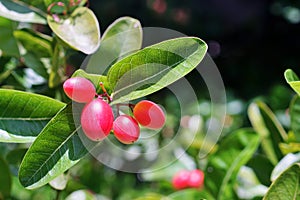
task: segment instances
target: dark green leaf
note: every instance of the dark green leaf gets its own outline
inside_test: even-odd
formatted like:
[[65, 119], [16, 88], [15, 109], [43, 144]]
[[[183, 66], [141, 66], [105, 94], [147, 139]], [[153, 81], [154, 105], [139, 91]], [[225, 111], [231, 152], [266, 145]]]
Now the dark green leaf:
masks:
[[293, 71], [294, 70], [288, 69], [287, 69], [284, 74], [285, 78], [287, 82], [293, 89], [299, 96], [300, 94], [300, 81], [298, 77]]
[[279, 144], [287, 139], [287, 134], [283, 128], [280, 123], [276, 118], [275, 114], [270, 110], [267, 105], [260, 101], [251, 104], [248, 109], [248, 115], [252, 125], [257, 132], [261, 136], [262, 142], [262, 147], [265, 153], [270, 160], [274, 166], [283, 156], [283, 155], [279, 147]]
[[77, 50], [81, 51], [86, 54], [91, 54], [95, 52], [98, 48], [100, 44], [100, 30], [97, 18], [91, 10], [85, 7], [78, 7], [68, 18], [64, 19], [60, 19], [60, 22], [55, 22], [52, 16], [48, 15], [47, 20], [49, 25], [53, 32], [65, 42], [73, 48]]
[[0, 199], [6, 198], [4, 197], [9, 197], [11, 189], [12, 181], [10, 173], [9, 167], [5, 160], [0, 156], [0, 184]]
[[20, 2], [19, 4], [17, 1], [5, 0], [0, 0], [0, 16], [16, 21], [32, 23], [46, 24], [46, 20], [41, 14], [37, 12], [39, 10], [32, 8], [34, 7], [29, 7], [25, 5], [24, 5]]
[[23, 55], [24, 62], [26, 66], [32, 69], [38, 74], [43, 77], [43, 78], [48, 79], [49, 75], [48, 76], [47, 70], [43, 63], [34, 55], [30, 53], [26, 53], [28, 54]]
[[45, 96], [29, 93], [13, 90], [0, 89], [0, 142], [32, 142], [48, 122], [64, 105], [64, 103], [58, 101]]
[[295, 164], [289, 168], [285, 171], [274, 181], [269, 189], [269, 190], [263, 199], [266, 200], [282, 199], [287, 200], [296, 200], [300, 199], [300, 164]]
[[257, 177], [262, 184], [267, 186], [271, 184], [270, 179], [271, 174], [274, 167], [274, 166], [266, 156], [259, 154], [255, 154], [248, 163], [247, 165], [251, 167], [254, 171]]
[[235, 199], [235, 194], [233, 190], [237, 175], [239, 171], [241, 166], [245, 165], [253, 155], [257, 148], [259, 144], [260, 140], [259, 135], [251, 129], [241, 129], [232, 133], [227, 136], [221, 141], [218, 149], [216, 153], [212, 154], [208, 159], [207, 171], [205, 179], [205, 184], [212, 194], [214, 195], [215, 199]]
[[81, 141], [77, 132], [80, 127], [76, 127], [73, 117], [74, 112], [71, 105], [67, 105], [51, 120], [36, 139], [27, 152], [21, 164], [19, 174], [20, 181], [23, 186], [31, 189], [43, 186], [67, 170], [78, 162], [87, 152]]
[[201, 39], [192, 37], [184, 37], [182, 38], [172, 39], [148, 47], [122, 59], [113, 65], [110, 69], [107, 76], [110, 84], [113, 89], [113, 104], [127, 101], [135, 99], [148, 95], [161, 89], [181, 78], [195, 68], [200, 63], [207, 51], [207, 46]]
[[23, 148], [21, 149], [15, 149], [11, 151], [7, 154], [6, 159], [9, 163], [9, 164], [14, 165], [19, 165], [21, 162], [24, 156], [27, 151], [28, 150]]
[[108, 70], [110, 66], [124, 56], [140, 49], [142, 45], [142, 28], [140, 22], [136, 19], [129, 17], [123, 17], [118, 19], [108, 27], [103, 36], [101, 40], [101, 44], [98, 50], [94, 54], [90, 56], [85, 70], [89, 73], [103, 74]]
[[297, 142], [300, 142], [300, 99], [298, 95], [297, 96], [296, 95], [292, 101], [291, 100], [290, 109], [291, 127], [292, 131], [293, 130], [295, 138]]
[[[0, 51], [2, 51], [2, 54], [9, 56], [13, 56], [18, 57], [20, 56], [19, 51], [16, 40], [13, 36], [13, 25], [11, 21], [2, 17], [0, 17], [0, 42]], [[1, 14], [1, 10], [0, 12]]]
[[52, 53], [51, 46], [51, 38], [36, 32], [27, 29], [23, 29], [21, 30], [17, 30], [13, 33], [16, 39], [23, 45], [27, 52], [33, 54], [39, 58], [48, 57], [50, 57]]

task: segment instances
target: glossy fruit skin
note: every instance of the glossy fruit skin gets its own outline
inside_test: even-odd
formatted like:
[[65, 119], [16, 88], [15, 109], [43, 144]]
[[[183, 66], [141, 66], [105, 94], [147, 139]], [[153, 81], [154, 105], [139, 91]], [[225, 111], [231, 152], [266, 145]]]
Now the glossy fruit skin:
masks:
[[186, 188], [189, 186], [188, 184], [190, 177], [190, 172], [186, 170], [182, 170], [182, 171], [177, 172], [174, 176], [172, 180], [172, 184], [174, 188], [174, 189], [178, 190]]
[[139, 137], [140, 133], [140, 129], [138, 124], [136, 120], [132, 117], [127, 115], [120, 115], [120, 116], [116, 118], [113, 124], [113, 129], [115, 137], [122, 143], [127, 144], [131, 144], [135, 142]]
[[135, 106], [133, 110], [133, 114], [138, 123], [147, 128], [152, 129], [159, 129], [163, 127], [165, 123], [165, 115], [163, 111], [158, 105], [151, 101], [145, 100], [143, 100], [138, 103]]
[[203, 186], [204, 182], [204, 175], [203, 171], [199, 170], [200, 169], [195, 169], [190, 172], [190, 177], [188, 182], [188, 186], [192, 188], [201, 188]]
[[63, 87], [65, 94], [71, 99], [79, 103], [87, 103], [93, 100], [95, 96], [96, 92], [96, 90], [93, 84], [88, 80], [84, 78], [80, 77], [74, 77], [68, 79], [64, 82]]
[[90, 102], [86, 104], [82, 111], [81, 116], [81, 122], [82, 128], [84, 132], [88, 138], [94, 141], [99, 141], [104, 139], [110, 132], [112, 128], [114, 119], [112, 108], [110, 107], [108, 103], [107, 103], [101, 99], [95, 99]]

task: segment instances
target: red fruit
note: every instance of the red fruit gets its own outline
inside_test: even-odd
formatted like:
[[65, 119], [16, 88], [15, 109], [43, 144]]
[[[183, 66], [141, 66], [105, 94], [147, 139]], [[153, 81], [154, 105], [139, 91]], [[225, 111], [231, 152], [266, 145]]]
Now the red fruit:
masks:
[[113, 129], [115, 137], [121, 142], [125, 144], [130, 144], [135, 142], [139, 137], [140, 133], [140, 129], [137, 122], [136, 121], [133, 117], [125, 115], [120, 115], [120, 116], [116, 118], [113, 124]]
[[188, 182], [188, 186], [194, 188], [199, 188], [203, 186], [204, 182], [204, 175], [203, 171], [196, 169], [197, 170], [192, 170], [190, 173], [189, 181]]
[[182, 170], [175, 174], [172, 180], [172, 184], [175, 189], [178, 190], [183, 189], [188, 187], [188, 183], [190, 179], [190, 172], [186, 170]]
[[63, 87], [65, 94], [71, 99], [77, 102], [82, 103], [87, 103], [93, 100], [95, 96], [96, 92], [96, 90], [93, 84], [88, 80], [84, 78], [80, 77], [75, 77], [67, 79], [64, 83], [63, 86]]
[[146, 100], [143, 100], [138, 103], [135, 106], [133, 110], [133, 114], [138, 123], [145, 127], [152, 129], [158, 129], [162, 128], [165, 122], [165, 115], [162, 109], [156, 104], [150, 101]]
[[100, 99], [95, 99], [84, 106], [81, 116], [81, 122], [82, 128], [87, 137], [91, 139], [91, 140], [98, 141], [104, 139], [110, 132], [112, 128], [114, 119], [113, 112], [110, 106], [104, 101]]

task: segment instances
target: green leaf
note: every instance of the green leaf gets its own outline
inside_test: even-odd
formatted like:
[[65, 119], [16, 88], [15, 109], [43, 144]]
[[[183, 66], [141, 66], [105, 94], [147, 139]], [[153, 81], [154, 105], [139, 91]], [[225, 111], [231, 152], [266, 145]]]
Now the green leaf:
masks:
[[16, 2], [18, 1], [0, 0], [0, 16], [16, 21], [22, 22], [35, 23], [42, 24], [46, 24], [46, 20], [42, 15], [37, 12], [37, 10], [32, 7], [29, 7], [20, 3]]
[[283, 155], [279, 147], [279, 144], [287, 139], [287, 134], [274, 114], [267, 105], [260, 101], [254, 102], [256, 103], [251, 103], [248, 109], [248, 116], [250, 120], [252, 125], [256, 131], [261, 137], [262, 141], [262, 147], [265, 153], [270, 160], [274, 166], [283, 156]]
[[186, 190], [182, 190], [171, 194], [167, 197], [170, 198], [172, 200], [184, 200], [182, 199], [190, 200], [195, 199], [199, 200], [203, 199], [210, 200], [214, 200], [214, 197], [208, 192], [204, 190], [200, 191], [196, 189], [184, 189]]
[[258, 147], [260, 140], [259, 135], [251, 129], [240, 129], [225, 137], [220, 143], [219, 147], [216, 153], [212, 154], [208, 159], [207, 171], [205, 179], [205, 184], [206, 186], [214, 196], [217, 200], [226, 199], [235, 199], [235, 194], [233, 190], [237, 175], [240, 169], [240, 167], [246, 164], [255, 152]]
[[0, 156], [0, 172], [1, 170], [0, 177], [0, 199], [7, 199], [4, 197], [9, 197], [10, 195], [10, 194], [12, 183], [11, 173], [10, 172], [9, 167], [5, 160]]
[[270, 200], [279, 199], [279, 197], [282, 197], [282, 199], [287, 200], [298, 200], [300, 196], [300, 164], [298, 163], [299, 164], [295, 164], [282, 173], [272, 184], [269, 189], [266, 195], [264, 196], [263, 200]]
[[287, 69], [284, 74], [285, 78], [287, 82], [293, 89], [299, 96], [300, 94], [300, 81], [298, 77], [293, 71], [294, 70], [288, 69]]
[[33, 143], [27, 152], [21, 164], [19, 172], [19, 179], [22, 185], [28, 189], [32, 189], [40, 187], [46, 184], [63, 173], [78, 162], [87, 152], [81, 141], [77, 132], [80, 127], [76, 127], [73, 117], [72, 107], [71, 105], [67, 105], [50, 121]]
[[35, 55], [39, 58], [48, 57], [50, 57], [52, 53], [51, 47], [51, 43], [52, 41], [50, 37], [46, 36], [28, 29], [24, 29], [20, 30], [15, 30], [13, 34], [17, 40], [21, 43], [26, 50], [28, 52]]
[[51, 66], [50, 71], [49, 80], [48, 84], [50, 88], [53, 88], [61, 84], [66, 77], [65, 76], [66, 58], [66, 53], [64, 48], [56, 39], [53, 45], [54, 46], [52, 58], [51, 62]]
[[58, 101], [45, 96], [29, 93], [13, 90], [0, 89], [0, 142], [17, 142], [21, 143], [32, 142], [48, 122], [64, 105], [64, 103]]
[[0, 17], [0, 42], [0, 52], [1, 50], [3, 55], [19, 57], [20, 55], [16, 40], [13, 36], [13, 30], [14, 32], [13, 24], [11, 21], [2, 17]]
[[140, 49], [142, 45], [142, 28], [140, 22], [136, 19], [129, 17], [123, 17], [118, 19], [114, 22], [108, 27], [103, 35], [101, 40], [101, 44], [98, 50], [94, 54], [90, 56], [85, 70], [89, 73], [104, 74], [108, 70], [111, 65], [120, 59], [124, 56]]
[[98, 21], [96, 17], [93, 12], [89, 9], [85, 7], [78, 7], [68, 18], [64, 19], [60, 19], [60, 22], [56, 22], [50, 15], [47, 16], [47, 20], [49, 25], [53, 32], [65, 42], [73, 48], [77, 50], [81, 51], [86, 54], [91, 54], [95, 52], [98, 48], [100, 44], [100, 30]]
[[169, 198], [160, 194], [154, 193], [148, 193], [144, 195], [134, 199], [135, 200], [173, 200]]
[[207, 46], [201, 39], [192, 37], [183, 37], [165, 41], [148, 47], [141, 50], [122, 59], [113, 65], [108, 72], [108, 80], [113, 90], [113, 104], [129, 101], [148, 95], [165, 87], [186, 75], [198, 65], [204, 57], [207, 50]]
[[292, 130], [294, 133], [295, 138], [297, 142], [300, 142], [300, 99], [298, 95], [296, 96], [295, 96], [291, 102], [290, 107], [290, 111], [291, 125], [290, 125]]

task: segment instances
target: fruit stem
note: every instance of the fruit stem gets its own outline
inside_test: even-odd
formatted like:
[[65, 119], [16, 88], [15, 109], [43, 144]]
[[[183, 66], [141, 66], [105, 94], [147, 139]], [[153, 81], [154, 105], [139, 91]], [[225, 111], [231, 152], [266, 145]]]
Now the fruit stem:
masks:
[[107, 93], [107, 91], [104, 86], [103, 82], [100, 82], [99, 84], [103, 92], [104, 93], [99, 96], [103, 96], [107, 98], [109, 102], [109, 104], [112, 100], [111, 96]]

